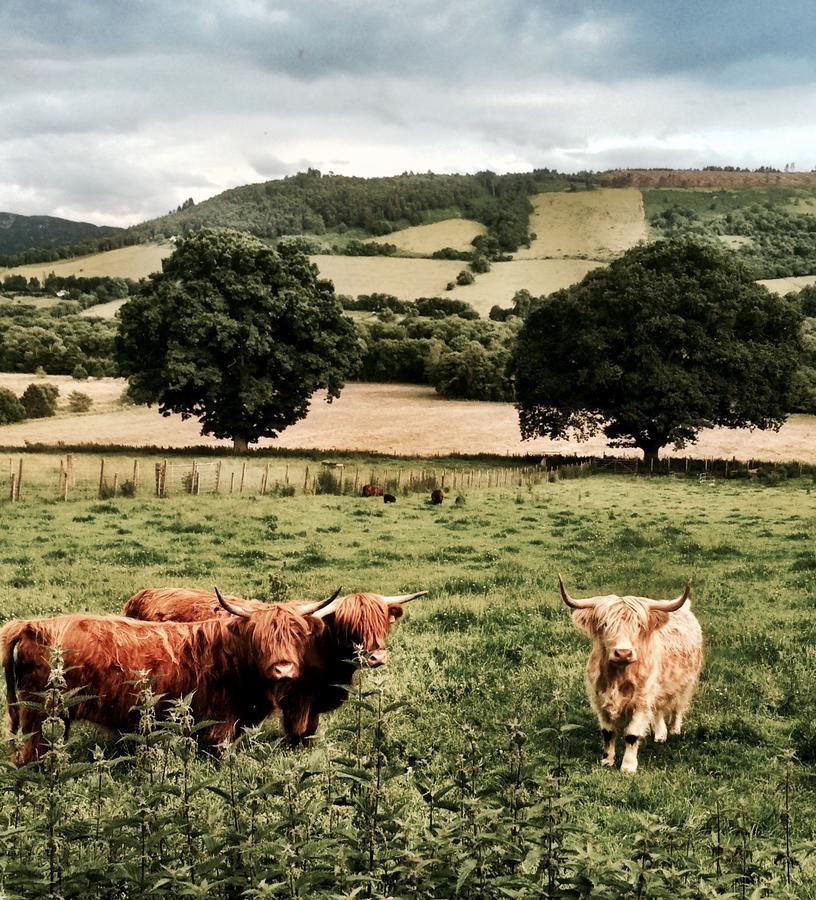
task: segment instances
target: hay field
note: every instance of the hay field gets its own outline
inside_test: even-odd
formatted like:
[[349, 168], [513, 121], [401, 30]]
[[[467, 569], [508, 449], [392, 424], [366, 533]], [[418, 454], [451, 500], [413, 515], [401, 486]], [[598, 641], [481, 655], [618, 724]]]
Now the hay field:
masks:
[[478, 235], [485, 234], [487, 230], [485, 226], [475, 221], [459, 218], [452, 218], [430, 224], [411, 227], [372, 239], [379, 243], [393, 243], [402, 251], [426, 255], [446, 247], [464, 251], [471, 250], [471, 241]]
[[30, 383], [49, 383], [57, 386], [60, 392], [57, 402], [58, 416], [53, 419], [31, 421], [42, 424], [57, 423], [63, 414], [71, 417], [71, 427], [82, 429], [81, 422], [86, 417], [67, 412], [67, 397], [73, 391], [79, 391], [91, 397], [94, 411], [108, 414], [122, 410], [120, 399], [126, 385], [125, 380], [111, 377], [89, 379], [84, 381], [77, 380], [65, 375], [49, 375], [39, 378], [29, 373], [0, 373], [0, 386], [9, 389], [19, 396]]
[[759, 280], [758, 283], [763, 285], [773, 292], [779, 294], [784, 294], [792, 292], [799, 292], [802, 288], [816, 284], [816, 275]]
[[171, 254], [174, 248], [170, 243], [157, 244], [153, 243], [130, 246], [82, 257], [43, 263], [38, 263], [6, 269], [0, 269], [0, 278], [13, 274], [22, 274], [28, 277], [34, 276], [42, 280], [51, 272], [61, 276], [114, 276], [138, 279], [160, 270], [162, 260]]
[[467, 264], [459, 261], [377, 257], [357, 257], [317, 255], [310, 258], [318, 267], [322, 276], [333, 281], [337, 294], [357, 295], [378, 292], [388, 293], [405, 300], [412, 300], [418, 297], [444, 295], [447, 283], [455, 280], [456, 276]]
[[591, 260], [569, 259], [524, 259], [505, 263], [494, 263], [489, 273], [477, 275], [474, 283], [466, 286], [457, 286], [446, 295], [468, 302], [483, 316], [487, 317], [492, 305], [510, 306], [513, 295], [520, 289], [526, 289], [535, 296], [543, 296], [576, 283], [590, 271], [605, 264]]
[[[261, 441], [259, 446], [278, 446], [286, 448], [355, 450], [399, 454], [497, 453], [502, 454], [548, 453], [615, 454], [601, 437], [585, 442], [537, 440], [521, 442], [516, 411], [512, 404], [441, 399], [430, 387], [409, 385], [348, 384], [340, 399], [329, 405], [317, 396], [306, 419], [284, 431], [277, 441]], [[125, 382], [112, 378], [79, 383], [64, 377], [47, 379], [58, 384], [64, 396], [73, 388], [89, 393], [102, 411], [25, 422], [0, 427], [0, 446], [25, 446], [26, 442], [55, 444], [104, 443], [144, 446], [184, 447], [197, 445], [230, 446], [230, 442], [201, 436], [196, 420], [182, 421], [180, 416], [163, 417], [153, 408], [121, 408], [116, 404]], [[672, 456], [804, 461], [816, 464], [816, 417], [795, 414], [779, 432], [715, 429], [704, 432], [698, 444], [679, 452], [665, 451]], [[1, 375], [0, 383], [19, 392], [33, 380], [32, 376]]]
[[529, 249], [522, 248], [513, 255], [517, 260], [562, 257], [587, 257], [600, 260], [609, 260], [647, 237], [642, 196], [639, 190], [631, 188], [614, 188], [572, 193], [542, 193], [533, 198], [534, 211], [530, 220], [530, 231], [538, 236]]
[[114, 318], [118, 310], [126, 303], [129, 298], [123, 298], [96, 305], [80, 311], [79, 315], [86, 317], [90, 317], [110, 319]]

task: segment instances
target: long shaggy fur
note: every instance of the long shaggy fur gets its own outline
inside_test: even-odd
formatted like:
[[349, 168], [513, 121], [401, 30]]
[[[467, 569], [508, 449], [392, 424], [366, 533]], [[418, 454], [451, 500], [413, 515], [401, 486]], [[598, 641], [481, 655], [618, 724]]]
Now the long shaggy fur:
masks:
[[[250, 618], [212, 618], [198, 623], [142, 622], [123, 617], [77, 614], [9, 623], [0, 632], [0, 642], [10, 704], [18, 700], [37, 702], [49, 677], [49, 647], [64, 649], [68, 688], [81, 688], [90, 698], [71, 708], [70, 717], [90, 721], [104, 727], [119, 730], [133, 730], [137, 722], [135, 678], [145, 670], [154, 680], [153, 691], [165, 697], [158, 714], [166, 711], [168, 701], [191, 693], [194, 718], [218, 722], [204, 730], [203, 738], [214, 743], [233, 736], [237, 730], [259, 723], [280, 705], [284, 682], [275, 676], [275, 665], [292, 664], [299, 670], [310, 633], [323, 631], [322, 622], [281, 607], [268, 607]], [[9, 706], [9, 720], [12, 730], [31, 734], [18, 757], [18, 764], [36, 758], [42, 750], [42, 713], [29, 707]]]
[[[357, 593], [342, 597], [335, 612], [324, 619], [325, 630], [311, 635], [304, 647], [301, 675], [288, 684], [281, 700], [284, 731], [290, 743], [296, 744], [313, 735], [318, 727], [320, 714], [336, 709], [346, 698], [360, 659], [365, 660], [368, 654], [378, 651], [383, 659], [388, 632], [404, 611], [399, 603], [386, 604], [380, 595], [371, 593]], [[127, 615], [157, 621], [195, 621], [215, 616], [219, 618], [230, 617], [230, 613], [223, 609], [214, 594], [207, 591], [183, 588], [144, 589], [128, 600], [125, 609]], [[271, 608], [260, 601], [229, 597], [244, 609], [256, 611]]]
[[[702, 632], [688, 600], [680, 609], [669, 613], [652, 609], [648, 598], [610, 595], [596, 598], [593, 608], [574, 610], [572, 617], [575, 624], [594, 640], [586, 671], [587, 694], [604, 733], [605, 753], [602, 762], [606, 765], [614, 764], [616, 732], [623, 729], [628, 745], [622, 768], [632, 773], [637, 768], [637, 744], [652, 727], [657, 741], [665, 741], [668, 730], [679, 733], [686, 710], [690, 704], [702, 664]], [[626, 666], [615, 661], [613, 651], [620, 644], [631, 648], [635, 659]]]

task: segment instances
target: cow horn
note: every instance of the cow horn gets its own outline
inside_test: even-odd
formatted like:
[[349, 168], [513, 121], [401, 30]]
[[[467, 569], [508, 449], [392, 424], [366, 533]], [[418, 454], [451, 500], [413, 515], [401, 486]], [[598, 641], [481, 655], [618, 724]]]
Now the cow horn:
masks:
[[340, 588], [330, 597], [326, 601], [322, 601], [320, 606], [309, 614], [321, 619], [335, 612], [340, 603], [345, 598], [340, 595]]
[[396, 603], [403, 604], [420, 597], [428, 595], [429, 591], [420, 591], [414, 593], [391, 596], [382, 596], [382, 600], [387, 604], [392, 603]]
[[653, 601], [650, 604], [650, 608], [657, 611], [670, 612], [680, 609], [690, 596], [691, 590], [691, 579], [689, 579], [682, 594], [673, 600]]
[[251, 617], [251, 612], [240, 606], [231, 602], [226, 601], [216, 586], [215, 588], [215, 592], [220, 605], [227, 611], [237, 616], [247, 618]]
[[318, 601], [306, 602], [295, 605], [299, 615], [310, 615], [314, 613], [330, 603], [338, 597], [342, 589], [340, 586], [334, 593], [327, 598]]
[[561, 595], [566, 605], [574, 609], [585, 609], [592, 608], [595, 604], [594, 599], [588, 599], [578, 600], [572, 597], [571, 596], [566, 589], [562, 576], [559, 572], [559, 583]]

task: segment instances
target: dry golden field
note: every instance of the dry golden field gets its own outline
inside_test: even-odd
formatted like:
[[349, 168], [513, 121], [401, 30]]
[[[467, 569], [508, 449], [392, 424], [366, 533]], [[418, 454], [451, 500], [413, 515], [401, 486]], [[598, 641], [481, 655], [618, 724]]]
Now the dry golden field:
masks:
[[[517, 414], [512, 404], [443, 400], [429, 387], [406, 385], [348, 384], [340, 399], [329, 405], [317, 397], [307, 418], [284, 432], [277, 441], [262, 441], [259, 446], [330, 450], [368, 450], [401, 455], [426, 455], [460, 453], [534, 454], [559, 453], [594, 454], [613, 453], [602, 438], [586, 442], [535, 440], [522, 443], [519, 436]], [[198, 445], [229, 446], [229, 442], [201, 436], [195, 420], [182, 421], [180, 416], [161, 417], [155, 409], [116, 407], [125, 382], [110, 378], [79, 383], [65, 377], [50, 377], [46, 380], [59, 385], [64, 398], [70, 390], [79, 389], [91, 395], [100, 411], [71, 416], [67, 414], [0, 427], [0, 446], [24, 446], [27, 442], [56, 444], [107, 443], [135, 446], [181, 447]], [[673, 456], [803, 461], [816, 463], [816, 417], [796, 415], [778, 432], [715, 429], [704, 432], [698, 444], [680, 452], [666, 451]], [[34, 377], [2, 374], [0, 384], [20, 392]]]
[[494, 304], [508, 308], [516, 291], [526, 289], [535, 296], [543, 296], [578, 282], [590, 271], [605, 264], [591, 260], [568, 259], [525, 259], [504, 263], [494, 263], [489, 273], [477, 275], [474, 283], [466, 286], [457, 286], [448, 295], [469, 303], [485, 318]]
[[584, 257], [600, 260], [609, 260], [647, 237], [641, 191], [633, 188], [620, 188], [577, 192], [542, 193], [533, 198], [534, 210], [530, 220], [530, 231], [538, 236], [529, 249], [521, 248], [514, 256], [516, 260], [545, 258]]
[[393, 243], [402, 251], [426, 255], [446, 247], [464, 251], [471, 250], [471, 242], [476, 236], [486, 233], [486, 227], [476, 221], [459, 218], [452, 218], [429, 224], [406, 228], [380, 237], [372, 238], [379, 243]]
[[172, 253], [174, 247], [170, 242], [159, 244], [141, 244], [87, 256], [45, 263], [39, 263], [7, 269], [0, 269], [0, 278], [10, 274], [23, 274], [27, 277], [34, 276], [42, 280], [51, 272], [63, 276], [114, 276], [139, 279], [161, 269], [161, 261]]
[[802, 288], [816, 284], [816, 275], [761, 280], [757, 283], [764, 285], [771, 291], [779, 294], [783, 294], [800, 291]]
[[447, 283], [455, 280], [456, 276], [467, 265], [460, 261], [381, 257], [358, 257], [319, 255], [310, 258], [318, 267], [322, 276], [333, 281], [337, 294], [357, 295], [378, 292], [388, 293], [405, 300], [412, 300], [416, 298], [444, 295]]

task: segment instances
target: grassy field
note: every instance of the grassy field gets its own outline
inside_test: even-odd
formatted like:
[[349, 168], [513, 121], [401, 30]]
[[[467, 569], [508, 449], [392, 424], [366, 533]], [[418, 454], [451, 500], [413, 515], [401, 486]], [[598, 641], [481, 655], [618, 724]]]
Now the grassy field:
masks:
[[[316, 395], [307, 418], [285, 430], [277, 440], [261, 440], [260, 447], [336, 449], [430, 456], [449, 453], [540, 454], [620, 454], [625, 451], [611, 450], [602, 437], [585, 442], [536, 440], [520, 441], [517, 412], [512, 404], [442, 399], [430, 386], [352, 383], [346, 386], [340, 398], [329, 405]], [[90, 412], [79, 416], [62, 413], [56, 418], [25, 421], [14, 425], [0, 426], [0, 446], [24, 446], [29, 443], [77, 445], [87, 443], [141, 446], [187, 447], [199, 445], [228, 446], [229, 442], [201, 436], [196, 420], [181, 421], [180, 416], [162, 417], [154, 408], [136, 407], [124, 408], [118, 403], [125, 381], [99, 378], [80, 383], [66, 376], [49, 376], [46, 380], [59, 386], [63, 405], [72, 389], [90, 394], [95, 404]], [[779, 432], [717, 429], [702, 432], [699, 442], [680, 452], [665, 448], [666, 455], [676, 456], [816, 462], [816, 416], [793, 415]], [[0, 384], [20, 393], [35, 376], [0, 374]]]
[[[131, 593], [145, 585], [203, 585], [268, 599], [321, 596], [339, 586], [389, 592], [425, 588], [431, 596], [412, 605], [390, 639], [391, 664], [365, 678], [345, 709], [325, 718], [311, 752], [291, 755], [260, 735], [218, 763], [190, 753], [182, 722], [120, 762], [124, 748], [91, 729], [78, 729], [65, 751], [58, 745], [42, 774], [21, 779], [1, 768], [0, 823], [5, 843], [0, 882], [10, 896], [90, 896], [115, 881], [119, 897], [158, 892], [214, 897], [454, 896], [699, 897], [720, 895], [726, 886], [738, 896], [813, 897], [816, 872], [811, 853], [816, 817], [816, 691], [813, 687], [816, 519], [810, 477], [774, 487], [728, 481], [712, 487], [680, 479], [595, 476], [523, 488], [464, 489], [464, 505], [427, 506], [424, 495], [400, 496], [395, 506], [344, 496], [177, 498], [2, 504], [0, 607], [2, 619], [83, 610], [116, 612]], [[588, 647], [556, 594], [558, 570], [577, 596], [612, 591], [674, 596], [690, 575], [706, 643], [706, 663], [684, 736], [660, 748], [647, 741], [635, 779], [600, 767], [597, 728], [585, 697], [582, 672]]]
[[783, 294], [794, 292], [799, 292], [804, 287], [816, 284], [816, 274], [809, 276], [771, 279], [760, 280], [759, 283], [765, 286], [770, 290], [776, 293]]
[[511, 262], [493, 263], [490, 272], [476, 276], [474, 284], [463, 286], [457, 286], [447, 295], [470, 303], [482, 316], [487, 317], [493, 305], [510, 307], [516, 290], [525, 289], [535, 296], [545, 295], [578, 282], [591, 270], [604, 264], [596, 261], [579, 259], [519, 259]]
[[471, 242], [476, 236], [486, 233], [486, 227], [476, 221], [459, 218], [450, 218], [433, 223], [410, 227], [373, 239], [377, 242], [395, 244], [401, 251], [423, 255], [429, 255], [438, 250], [448, 247], [464, 251], [472, 249]]
[[141, 244], [86, 256], [46, 263], [40, 263], [6, 269], [0, 268], [0, 279], [11, 274], [22, 274], [29, 278], [33, 276], [43, 281], [51, 271], [60, 276], [114, 276], [138, 279], [161, 269], [161, 261], [172, 253], [173, 245], [169, 243], [160, 244]]
[[585, 192], [543, 193], [534, 197], [534, 211], [530, 221], [530, 231], [538, 235], [529, 249], [520, 248], [513, 256], [518, 259], [565, 258], [578, 257], [606, 261], [646, 238], [643, 203], [640, 191], [629, 188], [616, 189], [601, 189]]
[[456, 275], [467, 265], [459, 261], [379, 257], [358, 257], [320, 255], [311, 257], [323, 277], [332, 279], [337, 293], [354, 296], [377, 292], [388, 293], [406, 300], [412, 300], [418, 297], [444, 295], [446, 284], [455, 280]]

